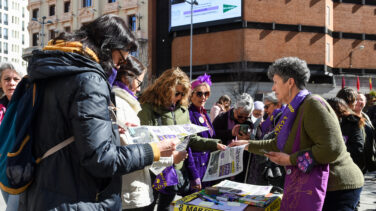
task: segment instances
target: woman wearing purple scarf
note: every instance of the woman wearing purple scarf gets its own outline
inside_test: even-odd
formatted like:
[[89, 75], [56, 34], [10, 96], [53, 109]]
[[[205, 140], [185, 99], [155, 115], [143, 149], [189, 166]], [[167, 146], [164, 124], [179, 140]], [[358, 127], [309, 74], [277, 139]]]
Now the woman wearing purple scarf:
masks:
[[[210, 87], [212, 83], [210, 79], [210, 75], [203, 74], [205, 75], [200, 76], [195, 80], [191, 84], [192, 93], [190, 98], [191, 104], [189, 108], [190, 121], [194, 124], [201, 126], [208, 127], [208, 131], [201, 132], [198, 135], [204, 138], [213, 138], [215, 133], [210, 118], [207, 113], [204, 107], [207, 100], [210, 96]], [[188, 150], [189, 156], [185, 164], [189, 172], [191, 187], [192, 191], [197, 191], [201, 189], [211, 185], [211, 183], [207, 182], [203, 183], [201, 182], [204, 176], [210, 156], [210, 151], [193, 151], [189, 148]], [[217, 145], [217, 149], [223, 150], [227, 147], [225, 145], [218, 143]], [[216, 140], [219, 142], [221, 140]]]
[[306, 88], [310, 75], [306, 62], [294, 57], [287, 57], [276, 60], [269, 68], [268, 76], [274, 83], [272, 88], [280, 102], [287, 104], [287, 108], [283, 111], [280, 122], [276, 126], [276, 138], [260, 141], [238, 141], [230, 146], [236, 145], [249, 144], [245, 149], [253, 153], [263, 154], [276, 164], [285, 166], [286, 170], [284, 193], [280, 210], [354, 210], [358, 201], [364, 182], [363, 174], [355, 164], [346, 150], [337, 116], [324, 99], [319, 96], [311, 95]]

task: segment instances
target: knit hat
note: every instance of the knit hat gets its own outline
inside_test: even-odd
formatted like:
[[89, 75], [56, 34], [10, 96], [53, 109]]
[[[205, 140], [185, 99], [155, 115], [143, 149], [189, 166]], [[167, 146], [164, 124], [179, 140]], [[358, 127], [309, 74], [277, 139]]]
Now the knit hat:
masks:
[[264, 110], [264, 103], [260, 101], [255, 101], [254, 104], [254, 110]]

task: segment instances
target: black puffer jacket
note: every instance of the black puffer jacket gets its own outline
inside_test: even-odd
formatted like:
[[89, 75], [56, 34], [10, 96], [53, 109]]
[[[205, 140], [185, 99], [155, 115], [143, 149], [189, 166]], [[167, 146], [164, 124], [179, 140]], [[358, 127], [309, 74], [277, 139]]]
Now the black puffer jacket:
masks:
[[79, 54], [56, 51], [49, 51], [43, 52], [39, 51], [33, 53], [32, 59], [29, 63], [28, 71], [30, 76], [33, 80], [46, 80], [46, 86], [43, 99], [34, 124], [35, 141], [33, 152], [38, 158], [49, 149], [71, 136], [75, 138], [74, 142], [42, 161], [37, 167], [33, 183], [21, 197], [20, 202], [20, 210], [32, 211], [57, 210], [121, 210], [121, 175], [143, 168], [153, 162], [153, 151], [149, 144], [139, 145], [120, 146], [117, 126], [112, 124], [108, 107], [110, 103], [110, 89], [104, 72], [99, 64]]
[[346, 142], [347, 150], [350, 154], [350, 155], [353, 160], [358, 166], [362, 171], [364, 174], [365, 172], [365, 159], [364, 148], [365, 138], [362, 132], [362, 128], [359, 125], [360, 118], [358, 116], [350, 114], [350, 115], [341, 118], [340, 123], [342, 134]]

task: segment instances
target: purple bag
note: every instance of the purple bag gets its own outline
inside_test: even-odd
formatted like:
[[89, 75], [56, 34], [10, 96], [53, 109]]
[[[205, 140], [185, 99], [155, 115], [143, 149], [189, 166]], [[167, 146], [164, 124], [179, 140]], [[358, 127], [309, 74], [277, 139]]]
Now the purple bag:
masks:
[[[301, 210], [308, 211], [321, 211], [324, 203], [327, 187], [329, 175], [329, 164], [324, 165], [314, 165], [310, 172], [306, 173], [299, 169], [301, 166], [286, 166], [286, 172], [283, 198], [281, 204], [281, 211]], [[302, 122], [302, 118], [301, 116], [298, 128], [293, 147], [293, 153], [299, 151], [300, 145], [301, 126]], [[307, 162], [311, 161], [307, 152], [303, 156], [308, 157]]]

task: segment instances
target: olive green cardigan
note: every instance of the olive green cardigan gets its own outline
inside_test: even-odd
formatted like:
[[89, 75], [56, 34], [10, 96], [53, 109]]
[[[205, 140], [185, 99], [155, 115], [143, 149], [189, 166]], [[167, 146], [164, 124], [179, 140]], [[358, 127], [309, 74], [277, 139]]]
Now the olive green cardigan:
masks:
[[[314, 158], [317, 163], [330, 165], [330, 173], [327, 191], [333, 191], [351, 189], [356, 189], [362, 187], [364, 183], [364, 178], [362, 173], [358, 167], [353, 161], [347, 151], [336, 114], [328, 104], [319, 96], [308, 96], [300, 107], [289, 136], [283, 151], [288, 154], [290, 154], [290, 160], [293, 165], [297, 165], [297, 152], [291, 154], [293, 147], [294, 140], [296, 135], [301, 116], [302, 116], [300, 150], [304, 151], [311, 150]], [[269, 151], [280, 151], [277, 147], [277, 142], [275, 138], [270, 140], [258, 141], [250, 141], [249, 148], [249, 152], [259, 154], [263, 154], [261, 150], [263, 149]], [[326, 104], [326, 108], [319, 100], [315, 97], [320, 97]]]
[[[159, 125], [158, 119], [160, 118], [161, 124], [162, 125], [187, 124], [191, 124], [190, 120], [188, 108], [183, 106], [177, 108], [173, 111], [171, 111], [153, 106], [150, 104], [146, 103], [141, 105], [142, 109], [138, 114], [142, 125]], [[203, 138], [196, 135], [191, 135], [188, 147], [190, 147], [194, 151], [213, 151], [217, 150], [217, 144], [221, 141], [218, 139]], [[175, 164], [175, 168], [181, 169], [183, 162], [178, 163], [180, 164]]]

